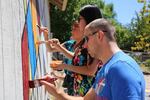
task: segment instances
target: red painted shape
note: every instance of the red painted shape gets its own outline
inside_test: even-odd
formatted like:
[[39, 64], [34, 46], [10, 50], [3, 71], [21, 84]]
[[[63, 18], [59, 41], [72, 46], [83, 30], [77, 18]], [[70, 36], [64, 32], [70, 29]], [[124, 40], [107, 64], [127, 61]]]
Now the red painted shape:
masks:
[[22, 55], [22, 71], [23, 75], [22, 73], [23, 77], [23, 100], [29, 100], [29, 83], [28, 85], [29, 77], [29, 59], [28, 54], [29, 56], [28, 51], [28, 45], [27, 30], [26, 25], [25, 23], [22, 37], [21, 45]]

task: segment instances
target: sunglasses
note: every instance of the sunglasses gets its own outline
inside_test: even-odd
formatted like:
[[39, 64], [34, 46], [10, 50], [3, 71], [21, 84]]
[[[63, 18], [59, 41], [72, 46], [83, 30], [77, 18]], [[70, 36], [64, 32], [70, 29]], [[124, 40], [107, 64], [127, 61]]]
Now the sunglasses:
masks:
[[89, 35], [84, 37], [84, 39], [87, 43], [89, 40], [89, 36], [92, 36], [94, 35], [99, 31], [95, 31], [97, 32], [92, 32], [94, 33], [90, 34]]
[[[87, 43], [89, 40], [89, 36], [91, 36], [95, 35], [98, 31], [97, 31], [93, 32], [93, 33], [88, 35], [84, 37], [84, 39]], [[104, 33], [108, 31], [105, 31], [103, 30]]]

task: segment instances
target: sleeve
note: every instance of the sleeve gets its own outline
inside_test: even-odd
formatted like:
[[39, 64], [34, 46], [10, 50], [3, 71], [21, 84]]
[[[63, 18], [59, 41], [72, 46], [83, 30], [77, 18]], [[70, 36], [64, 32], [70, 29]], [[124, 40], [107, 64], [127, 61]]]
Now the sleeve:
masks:
[[113, 100], [143, 100], [141, 96], [142, 93], [140, 92], [142, 91], [140, 81], [138, 80], [140, 80], [139, 76], [136, 71], [135, 71], [133, 67], [132, 67], [128, 64], [126, 62], [122, 62], [120, 61], [113, 64], [113, 65], [108, 73], [108, 79], [111, 89], [112, 96]]

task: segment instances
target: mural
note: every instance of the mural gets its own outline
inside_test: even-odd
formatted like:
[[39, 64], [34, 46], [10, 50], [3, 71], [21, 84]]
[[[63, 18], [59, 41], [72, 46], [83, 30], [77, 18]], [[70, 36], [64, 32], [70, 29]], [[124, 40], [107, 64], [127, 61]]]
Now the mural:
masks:
[[21, 44], [22, 54], [22, 64], [23, 82], [23, 96], [24, 100], [48, 100], [49, 96], [48, 97], [48, 93], [46, 93], [43, 87], [35, 88], [29, 88], [28, 80], [33, 80], [42, 77], [45, 73], [46, 75], [48, 67], [47, 63], [47, 59], [46, 48], [45, 44], [37, 45], [36, 46], [36, 42], [40, 40], [44, 40], [43, 33], [40, 33], [38, 28], [37, 25], [37, 24], [43, 26], [47, 26], [49, 22], [46, 17], [45, 14], [46, 13], [45, 9], [45, 4], [47, 4], [47, 0], [24, 0], [24, 6], [25, 18], [25, 22], [23, 31]]
[[[47, 56], [46, 48], [44, 44], [39, 45], [41, 46], [35, 45], [36, 41], [43, 40], [44, 40], [43, 35], [43, 33], [39, 33], [39, 29], [35, 26], [38, 24], [39, 25], [48, 27], [50, 30], [50, 24], [49, 11], [48, 0], [0, 0], [0, 81], [0, 100], [45, 100], [52, 99], [44, 89], [43, 87], [42, 87], [31, 89], [29, 87], [28, 81], [36, 79], [41, 77], [46, 73], [51, 71], [48, 65], [47, 65], [49, 60], [49, 63], [51, 60], [51, 56]], [[64, 1], [62, 0], [54, 0], [57, 1]], [[51, 38], [52, 34], [50, 34]], [[48, 61], [47, 59], [48, 57], [49, 59]]]

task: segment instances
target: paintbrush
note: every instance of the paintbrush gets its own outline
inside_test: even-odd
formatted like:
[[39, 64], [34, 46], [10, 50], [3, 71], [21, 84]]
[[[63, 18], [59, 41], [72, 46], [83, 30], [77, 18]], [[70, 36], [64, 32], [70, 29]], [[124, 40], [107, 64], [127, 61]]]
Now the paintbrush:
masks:
[[[45, 80], [43, 79], [36, 79], [34, 80], [29, 80], [29, 88], [36, 88], [42, 85], [40, 82], [41, 80]], [[46, 80], [47, 82], [52, 83], [58, 79], [56, 78], [52, 78], [48, 80]]]
[[48, 43], [50, 41], [37, 41], [36, 44], [39, 45], [44, 43]]

